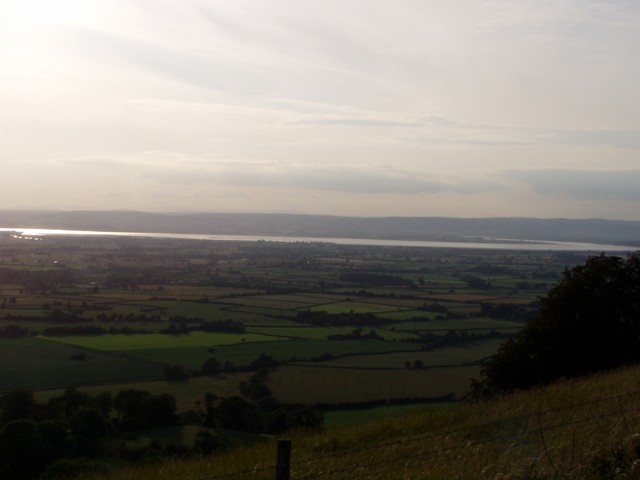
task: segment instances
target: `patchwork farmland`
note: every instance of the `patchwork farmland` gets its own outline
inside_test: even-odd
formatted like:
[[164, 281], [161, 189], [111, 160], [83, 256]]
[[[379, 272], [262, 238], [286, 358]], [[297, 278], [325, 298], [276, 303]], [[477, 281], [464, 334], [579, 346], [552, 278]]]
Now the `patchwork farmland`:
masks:
[[[25, 388], [43, 392], [58, 388], [104, 388], [150, 381], [174, 385], [166, 372], [176, 367], [187, 374], [186, 384], [200, 385], [201, 378], [225, 377], [227, 386], [238, 382], [250, 371], [266, 368], [272, 371], [268, 384], [278, 402], [335, 405], [417, 401], [434, 398], [462, 398], [483, 359], [495, 352], [503, 340], [514, 335], [536, 310], [536, 301], [557, 279], [565, 265], [580, 262], [585, 255], [568, 253], [429, 249], [423, 248], [334, 245], [326, 243], [216, 242], [137, 238], [82, 238], [44, 237], [37, 241], [17, 240], [7, 235], [0, 239], [0, 331], [2, 335], [0, 391]], [[202, 366], [213, 357], [217, 369], [204, 373]]]

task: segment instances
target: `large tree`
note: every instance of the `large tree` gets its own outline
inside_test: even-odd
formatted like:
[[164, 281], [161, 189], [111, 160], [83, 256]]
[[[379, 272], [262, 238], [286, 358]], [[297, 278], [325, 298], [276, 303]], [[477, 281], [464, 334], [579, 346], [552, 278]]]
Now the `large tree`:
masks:
[[542, 299], [540, 312], [521, 332], [518, 337], [503, 344], [498, 352], [484, 365], [482, 381], [473, 384], [475, 394], [503, 392], [548, 383], [563, 377], [575, 377], [618, 366], [638, 362], [640, 358], [640, 252], [624, 258], [604, 255], [590, 257], [585, 264], [566, 270], [558, 284]]

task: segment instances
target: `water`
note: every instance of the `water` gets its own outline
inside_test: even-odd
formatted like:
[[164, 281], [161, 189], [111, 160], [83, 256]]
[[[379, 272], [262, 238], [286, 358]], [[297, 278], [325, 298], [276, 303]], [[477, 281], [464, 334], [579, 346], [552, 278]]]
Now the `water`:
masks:
[[259, 235], [201, 234], [99, 231], [52, 229], [38, 229], [16, 227], [0, 228], [0, 232], [12, 232], [16, 238], [35, 239], [45, 236], [57, 235], [74, 236], [108, 236], [162, 238], [216, 241], [246, 241], [251, 242], [262, 241], [279, 242], [328, 243], [346, 245], [394, 246], [433, 248], [444, 248], [498, 250], [562, 251], [574, 251], [599, 253], [604, 252], [633, 252], [638, 247], [592, 243], [572, 242], [522, 240], [518, 239], [487, 239], [481, 242], [475, 241], [431, 241], [372, 239], [324, 237], [273, 236]]

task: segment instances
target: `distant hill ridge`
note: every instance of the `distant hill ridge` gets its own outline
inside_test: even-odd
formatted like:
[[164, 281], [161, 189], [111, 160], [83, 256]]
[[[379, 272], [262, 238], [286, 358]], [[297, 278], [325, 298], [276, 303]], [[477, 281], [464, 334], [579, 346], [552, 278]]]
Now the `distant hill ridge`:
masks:
[[234, 234], [315, 237], [328, 237], [447, 241], [475, 241], [484, 238], [522, 239], [542, 241], [567, 241], [618, 244], [640, 246], [640, 221], [632, 221], [593, 219], [549, 219], [513, 217], [467, 218], [437, 217], [349, 217], [322, 215], [244, 213], [152, 213], [132, 211], [78, 211], [0, 210], [0, 227], [11, 227], [120, 231], [209, 234]]

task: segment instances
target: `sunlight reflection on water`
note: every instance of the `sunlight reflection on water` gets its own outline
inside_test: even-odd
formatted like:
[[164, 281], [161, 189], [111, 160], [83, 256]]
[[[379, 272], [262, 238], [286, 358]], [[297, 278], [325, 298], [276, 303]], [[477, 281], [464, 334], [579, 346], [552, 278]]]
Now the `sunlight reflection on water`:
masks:
[[82, 230], [42, 229], [12, 227], [10, 228], [0, 228], [0, 232], [10, 232], [18, 234], [24, 238], [33, 239], [39, 237], [53, 235], [76, 236], [109, 236], [163, 238], [194, 240], [223, 241], [246, 241], [251, 242], [262, 241], [296, 243], [328, 243], [346, 245], [395, 246], [433, 248], [445, 248], [499, 250], [565, 251], [604, 252], [631, 252], [637, 250], [637, 247], [590, 243], [550, 241], [538, 241], [522, 239], [494, 239], [488, 238], [484, 241], [429, 241], [347, 238], [327, 237], [309, 237], [254, 235], [202, 234], [99, 231]]

